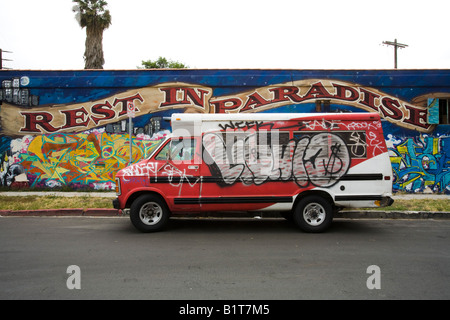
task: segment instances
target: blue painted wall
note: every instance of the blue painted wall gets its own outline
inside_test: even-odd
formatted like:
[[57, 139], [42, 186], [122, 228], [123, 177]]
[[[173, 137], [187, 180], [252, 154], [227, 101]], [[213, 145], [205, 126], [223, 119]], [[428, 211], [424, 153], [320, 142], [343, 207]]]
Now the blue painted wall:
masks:
[[430, 99], [450, 99], [450, 70], [185, 70], [144, 70], [110, 71], [105, 70], [53, 71], [0, 70], [0, 186], [7, 188], [26, 185], [36, 188], [66, 187], [76, 189], [114, 189], [114, 174], [129, 163], [129, 150], [127, 106], [131, 101], [137, 109], [133, 123], [132, 162], [136, 161], [152, 152], [171, 127], [164, 119], [175, 112], [207, 112], [211, 113], [236, 112], [377, 112], [381, 115], [384, 132], [390, 153], [394, 176], [393, 186], [395, 191], [450, 193], [450, 124], [436, 124], [436, 110], [428, 106]]

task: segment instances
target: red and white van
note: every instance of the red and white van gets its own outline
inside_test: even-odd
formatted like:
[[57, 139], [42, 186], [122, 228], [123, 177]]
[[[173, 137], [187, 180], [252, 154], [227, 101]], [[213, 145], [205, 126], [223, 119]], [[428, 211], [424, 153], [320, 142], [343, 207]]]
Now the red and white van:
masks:
[[113, 202], [115, 209], [129, 209], [131, 221], [136, 228], [144, 232], [158, 231], [165, 226], [171, 214], [222, 211], [259, 211], [268, 210], [282, 212], [284, 217], [291, 218], [305, 232], [320, 232], [330, 227], [335, 212], [344, 207], [366, 207], [387, 206], [392, 204], [392, 171], [379, 115], [374, 113], [354, 113], [300, 114], [278, 113], [224, 114], [186, 114], [172, 114], [172, 133], [153, 153], [150, 157], [119, 171], [116, 176], [116, 189], [118, 197]]

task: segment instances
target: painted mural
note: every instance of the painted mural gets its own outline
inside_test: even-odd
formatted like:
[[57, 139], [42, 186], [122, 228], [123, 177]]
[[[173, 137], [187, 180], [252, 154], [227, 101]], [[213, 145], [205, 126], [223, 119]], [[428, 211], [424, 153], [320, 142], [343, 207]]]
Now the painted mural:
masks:
[[450, 193], [450, 136], [436, 137], [426, 135], [413, 138], [397, 139], [389, 135], [387, 142], [390, 146], [390, 157], [394, 175], [394, 182], [393, 187], [394, 191], [423, 192], [446, 193]]
[[450, 125], [438, 123], [440, 108], [431, 107], [430, 99], [450, 101], [450, 70], [210, 70], [183, 70], [77, 71], [24, 71], [16, 70], [0, 71], [0, 187], [57, 188], [113, 190], [115, 173], [130, 163], [129, 121], [127, 107], [131, 102], [135, 107], [135, 116], [132, 120], [131, 163], [147, 157], [170, 131], [170, 124], [165, 119], [175, 112], [223, 113], [256, 112], [378, 112], [383, 119], [382, 124], [389, 149], [394, 176], [393, 191], [450, 193]]
[[[4, 186], [11, 185], [13, 181], [12, 177], [16, 175], [10, 168], [19, 167], [21, 172], [27, 172], [29, 187], [47, 187], [52, 188], [56, 187], [69, 186], [73, 188], [83, 188], [90, 187], [101, 190], [110, 190], [115, 188], [114, 182], [115, 172], [129, 165], [130, 153], [129, 135], [119, 134], [108, 134], [104, 132], [89, 132], [91, 133], [67, 134], [57, 134], [41, 135], [36, 137], [26, 136], [12, 141], [13, 151], [11, 157], [12, 161], [7, 164], [4, 171], [11, 172], [9, 177], [5, 176]], [[157, 139], [146, 140], [138, 136], [133, 140], [132, 149], [132, 163], [149, 155], [159, 142]]]

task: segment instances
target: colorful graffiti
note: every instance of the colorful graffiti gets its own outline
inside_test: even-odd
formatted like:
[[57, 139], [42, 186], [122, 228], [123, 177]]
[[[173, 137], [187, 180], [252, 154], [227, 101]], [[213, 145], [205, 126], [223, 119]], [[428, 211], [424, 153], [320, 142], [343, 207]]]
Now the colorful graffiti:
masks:
[[[125, 134], [111, 134], [95, 130], [91, 132], [74, 134], [63, 134], [59, 133], [34, 137], [30, 136], [11, 140], [11, 156], [4, 159], [2, 172], [5, 177], [3, 185], [11, 185], [15, 174], [23, 173], [22, 167], [27, 174], [29, 187], [46, 187], [50, 188], [66, 186], [78, 189], [83, 188], [90, 188], [104, 190], [115, 189], [115, 173], [129, 164], [130, 156], [129, 136]], [[132, 136], [132, 162], [136, 162], [144, 157], [148, 156], [160, 142], [164, 135], [163, 133], [152, 140], [145, 136]]]
[[[304, 113], [327, 112], [377, 112], [382, 118], [384, 131], [390, 150], [395, 179], [393, 186], [395, 191], [419, 192], [449, 192], [450, 126], [445, 123], [438, 123], [440, 115], [435, 105], [431, 108], [430, 99], [450, 100], [450, 70], [197, 70], [193, 69], [173, 70], [76, 70], [56, 71], [0, 70], [0, 187], [8, 187], [26, 182], [31, 188], [55, 187], [111, 189], [115, 187], [114, 174], [129, 163], [129, 151], [127, 106], [130, 101], [135, 105], [136, 117], [133, 121], [133, 161], [146, 156], [159, 142], [158, 138], [151, 138], [155, 133], [171, 127], [162, 120], [175, 112], [219, 113], [285, 112]], [[354, 145], [350, 151], [363, 152], [358, 136], [353, 136]], [[373, 143], [372, 137], [368, 135], [365, 142]]]
[[145, 87], [135, 90], [131, 90], [89, 103], [80, 103], [48, 106], [26, 110], [19, 106], [5, 103], [0, 110], [1, 125], [4, 132], [18, 134], [41, 134], [59, 132], [77, 132], [122, 120], [127, 117], [126, 106], [128, 102], [136, 103], [136, 113], [140, 115], [170, 109], [183, 109], [188, 108], [195, 112], [210, 113], [227, 113], [258, 112], [292, 104], [302, 104], [325, 100], [331, 103], [350, 106], [371, 112], [377, 112], [386, 120], [399, 126], [423, 132], [431, 132], [435, 125], [427, 123], [427, 106], [408, 103], [384, 92], [355, 83], [320, 79], [294, 80], [291, 85], [276, 84], [227, 96], [213, 96], [213, 88], [204, 87], [197, 84], [164, 83], [151, 87]]
[[450, 136], [433, 137], [426, 135], [415, 138], [398, 139], [389, 134], [387, 141], [389, 147], [392, 166], [394, 177], [393, 187], [395, 191], [420, 192], [433, 192], [450, 193]]

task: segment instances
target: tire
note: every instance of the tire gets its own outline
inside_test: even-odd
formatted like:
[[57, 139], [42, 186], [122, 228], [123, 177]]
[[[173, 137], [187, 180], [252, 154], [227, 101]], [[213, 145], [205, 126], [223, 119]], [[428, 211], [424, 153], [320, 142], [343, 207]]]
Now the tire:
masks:
[[322, 232], [328, 229], [332, 223], [333, 217], [333, 209], [331, 203], [324, 198], [320, 196], [316, 195], [312, 195], [301, 199], [295, 208], [293, 214], [294, 221], [299, 227], [302, 231], [310, 233], [317, 233]]
[[130, 210], [130, 219], [132, 223], [139, 231], [144, 232], [154, 232], [162, 230], [166, 225], [168, 221], [170, 216], [170, 212], [166, 204], [159, 196], [147, 194], [149, 195], [140, 195], [132, 204]]
[[281, 213], [280, 211], [280, 216], [286, 220], [290, 222], [294, 221], [293, 220], [293, 212], [291, 211], [282, 211]]

